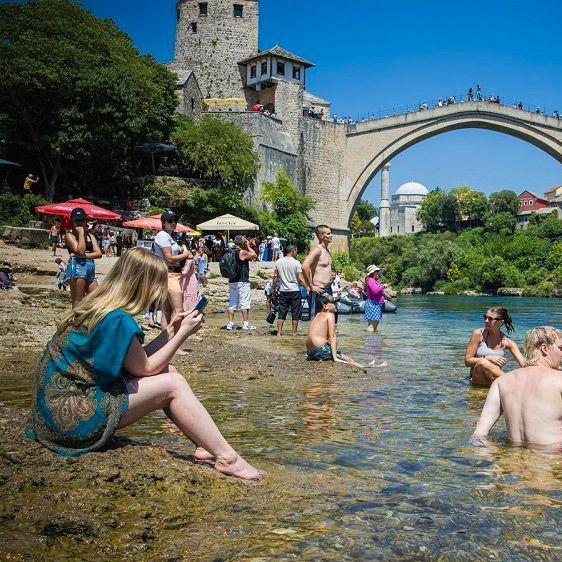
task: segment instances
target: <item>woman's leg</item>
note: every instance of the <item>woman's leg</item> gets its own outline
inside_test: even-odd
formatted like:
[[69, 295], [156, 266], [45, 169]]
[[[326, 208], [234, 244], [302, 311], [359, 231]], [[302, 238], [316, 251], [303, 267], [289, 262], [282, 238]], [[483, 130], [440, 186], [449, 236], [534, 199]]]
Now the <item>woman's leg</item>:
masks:
[[72, 304], [73, 308], [85, 295], [87, 290], [87, 283], [85, 278], [79, 278], [71, 277], [70, 281], [71, 293]]
[[129, 400], [129, 404], [120, 424], [120, 428], [131, 424], [153, 411], [163, 409], [166, 414], [176, 425], [192, 442], [208, 451], [216, 460], [215, 468], [221, 472], [244, 479], [257, 479], [263, 474], [253, 467], [234, 451], [221, 434], [211, 417], [192, 391], [185, 378], [175, 370], [150, 377], [129, 378], [127, 382]]
[[471, 374], [471, 382], [475, 385], [489, 387], [495, 379], [502, 375], [504, 373], [500, 368], [484, 358], [481, 358], [472, 369]]
[[97, 279], [93, 279], [95, 280], [90, 281], [87, 286], [87, 292], [88, 294], [95, 290], [98, 286], [98, 284]]
[[379, 322], [377, 321], [368, 321], [368, 324], [367, 331], [373, 333], [377, 331], [378, 326]]

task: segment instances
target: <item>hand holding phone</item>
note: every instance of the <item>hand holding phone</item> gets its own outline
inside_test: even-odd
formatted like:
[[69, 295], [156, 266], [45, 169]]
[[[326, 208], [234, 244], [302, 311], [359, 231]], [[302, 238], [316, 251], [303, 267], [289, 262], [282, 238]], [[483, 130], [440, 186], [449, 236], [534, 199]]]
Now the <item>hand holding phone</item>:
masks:
[[194, 309], [194, 311], [203, 311], [208, 303], [208, 299], [204, 296], [201, 296], [200, 300], [199, 301]]

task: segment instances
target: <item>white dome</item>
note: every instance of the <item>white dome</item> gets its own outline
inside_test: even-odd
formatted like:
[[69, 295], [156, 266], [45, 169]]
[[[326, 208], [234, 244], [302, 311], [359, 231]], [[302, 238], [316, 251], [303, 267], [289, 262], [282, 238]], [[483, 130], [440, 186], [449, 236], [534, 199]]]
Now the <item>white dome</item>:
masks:
[[421, 195], [423, 196], [428, 195], [429, 191], [421, 183], [413, 182], [408, 182], [403, 184], [396, 190], [395, 195]]

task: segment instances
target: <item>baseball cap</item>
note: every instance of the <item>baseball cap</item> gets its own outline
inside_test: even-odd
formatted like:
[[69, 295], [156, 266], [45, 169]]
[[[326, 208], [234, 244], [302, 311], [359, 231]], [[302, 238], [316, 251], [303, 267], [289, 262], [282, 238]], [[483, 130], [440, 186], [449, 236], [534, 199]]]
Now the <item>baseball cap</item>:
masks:
[[87, 217], [85, 212], [83, 208], [78, 207], [71, 210], [70, 219], [73, 221], [83, 221], [87, 220]]
[[178, 217], [173, 211], [169, 210], [162, 212], [161, 218], [161, 222], [169, 222], [178, 221]]

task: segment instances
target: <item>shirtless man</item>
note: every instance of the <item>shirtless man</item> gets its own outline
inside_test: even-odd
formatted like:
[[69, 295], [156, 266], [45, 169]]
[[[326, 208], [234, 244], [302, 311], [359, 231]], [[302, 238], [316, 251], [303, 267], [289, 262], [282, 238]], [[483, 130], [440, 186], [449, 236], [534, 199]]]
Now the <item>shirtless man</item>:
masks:
[[302, 265], [303, 274], [307, 284], [306, 288], [309, 294], [309, 307], [311, 321], [315, 316], [317, 312], [321, 307], [317, 297], [325, 293], [331, 294], [332, 258], [328, 248], [329, 245], [332, 241], [332, 236], [331, 229], [325, 225], [318, 225], [315, 230], [316, 236], [319, 244], [313, 245], [308, 255], [305, 259]]
[[307, 336], [307, 360], [312, 361], [330, 361], [350, 364], [363, 369], [367, 367], [374, 367], [374, 360], [366, 366], [359, 363], [350, 357], [341, 353], [337, 349], [337, 341], [335, 325], [335, 313], [336, 307], [332, 300], [326, 295], [319, 295], [318, 300], [319, 308], [315, 317], [310, 324]]
[[562, 445], [562, 375], [560, 368], [562, 357], [562, 332], [554, 328], [544, 326], [528, 331], [525, 338], [525, 350], [528, 366], [506, 373], [493, 381], [473, 436], [477, 439], [485, 438], [493, 426], [503, 413], [505, 417], [509, 440], [515, 443], [529, 443], [541, 445]]

